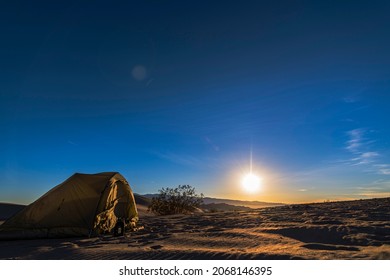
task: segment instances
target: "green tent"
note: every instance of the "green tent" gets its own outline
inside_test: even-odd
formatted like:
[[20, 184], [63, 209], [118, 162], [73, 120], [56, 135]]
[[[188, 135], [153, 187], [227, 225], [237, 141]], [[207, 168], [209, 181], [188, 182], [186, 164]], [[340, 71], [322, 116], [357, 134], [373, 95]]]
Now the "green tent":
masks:
[[9, 219], [5, 223], [0, 226], [0, 239], [39, 238], [47, 238], [78, 236], [94, 236], [104, 232], [110, 232], [114, 227], [118, 218], [125, 219], [133, 225], [138, 221], [138, 214], [133, 194], [129, 184], [122, 175], [116, 172], [107, 172], [95, 174], [84, 174], [76, 173], [65, 181], [49, 191], [37, 200]]

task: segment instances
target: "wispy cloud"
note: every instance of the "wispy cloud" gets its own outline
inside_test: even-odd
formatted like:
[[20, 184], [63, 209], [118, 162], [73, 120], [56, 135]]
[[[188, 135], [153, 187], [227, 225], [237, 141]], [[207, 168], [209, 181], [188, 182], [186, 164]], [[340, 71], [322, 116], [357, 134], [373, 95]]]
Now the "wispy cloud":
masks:
[[390, 164], [376, 164], [375, 166], [377, 169], [379, 174], [386, 175], [390, 175]]
[[213, 142], [210, 138], [206, 136], [205, 138], [204, 136], [204, 139], [212, 148], [215, 152], [219, 152], [220, 151], [220, 147]]
[[374, 186], [367, 186], [361, 187], [357, 187], [358, 190], [362, 192], [375, 192], [373, 191], [379, 192], [385, 190], [385, 188], [383, 186], [379, 187], [380, 186], [375, 186], [375, 183]]
[[390, 164], [384, 164], [379, 161], [382, 156], [378, 151], [374, 151], [372, 145], [376, 142], [375, 139], [370, 139], [369, 134], [371, 132], [366, 129], [362, 128], [359, 128], [348, 131], [347, 134], [349, 137], [345, 144], [345, 148], [351, 153], [353, 157], [346, 161], [348, 165], [355, 166], [360, 165], [364, 166], [369, 167], [370, 170], [383, 175], [390, 175]]
[[363, 135], [365, 130], [361, 128], [359, 129], [355, 129], [347, 132], [347, 133], [350, 138], [347, 142], [346, 145], [347, 143], [346, 149], [351, 152], [354, 153], [356, 153], [361, 147], [364, 143], [363, 141], [364, 141]]
[[66, 141], [69, 142], [67, 143], [74, 146], [78, 146], [78, 144], [70, 140]]
[[186, 155], [181, 155], [170, 152], [161, 153], [159, 152], [155, 152], [154, 154], [161, 158], [177, 164], [183, 165], [196, 166], [200, 164], [201, 162], [201, 160], [195, 157]]
[[356, 98], [349, 96], [348, 97], [344, 97], [343, 100], [345, 103], [353, 103], [357, 102]]
[[362, 152], [364, 153], [360, 153], [357, 157], [355, 157], [350, 160], [352, 165], [365, 165], [370, 164], [375, 162], [376, 158], [377, 158], [380, 156], [378, 152]]
[[383, 178], [381, 178], [356, 187], [350, 189], [352, 193], [350, 194], [352, 195], [356, 198], [370, 198], [389, 197], [390, 195], [390, 180]]
[[217, 165], [215, 161], [215, 159], [198, 156], [200, 157], [198, 157], [190, 155], [174, 153], [172, 152], [151, 152], [151, 153], [160, 158], [179, 165], [195, 167], [196, 168], [215, 168]]
[[362, 187], [358, 187], [357, 190], [357, 195], [367, 198], [378, 197], [389, 197], [390, 195], [390, 182], [388, 181], [383, 181], [379, 183], [374, 183], [370, 186]]
[[361, 197], [366, 198], [381, 198], [390, 197], [390, 192], [363, 192], [365, 193], [361, 193], [357, 194]]

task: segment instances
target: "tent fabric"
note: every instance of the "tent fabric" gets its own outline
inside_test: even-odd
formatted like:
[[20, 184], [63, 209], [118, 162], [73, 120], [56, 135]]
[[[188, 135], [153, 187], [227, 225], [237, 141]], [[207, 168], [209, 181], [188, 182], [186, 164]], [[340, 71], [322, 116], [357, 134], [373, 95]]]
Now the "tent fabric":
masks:
[[104, 232], [110, 232], [114, 227], [118, 218], [125, 219], [132, 224], [138, 222], [138, 214], [135, 201], [134, 196], [129, 184], [121, 174], [116, 172], [105, 172], [96, 174], [85, 174], [77, 173], [72, 176], [62, 183], [53, 188], [37, 200], [12, 217], [0, 226], [0, 239], [37, 238], [46, 238], [77, 236], [94, 236]]

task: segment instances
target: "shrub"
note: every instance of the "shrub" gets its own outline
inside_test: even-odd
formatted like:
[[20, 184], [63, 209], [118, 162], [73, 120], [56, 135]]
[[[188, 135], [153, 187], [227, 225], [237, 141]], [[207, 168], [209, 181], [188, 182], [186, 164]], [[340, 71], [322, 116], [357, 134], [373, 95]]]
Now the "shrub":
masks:
[[165, 215], [187, 213], [193, 212], [197, 208], [203, 203], [203, 194], [196, 194], [195, 188], [189, 185], [180, 185], [176, 188], [163, 188], [159, 191], [159, 195], [153, 198], [149, 207], [148, 210], [157, 214], [161, 215]]

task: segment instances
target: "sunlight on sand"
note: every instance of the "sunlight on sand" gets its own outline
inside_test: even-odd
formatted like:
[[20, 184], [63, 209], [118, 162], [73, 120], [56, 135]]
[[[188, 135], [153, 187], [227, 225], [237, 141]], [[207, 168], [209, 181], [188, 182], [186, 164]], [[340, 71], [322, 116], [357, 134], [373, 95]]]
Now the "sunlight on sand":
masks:
[[222, 211], [160, 216], [156, 216], [147, 211], [147, 199], [137, 204], [140, 217], [139, 230], [126, 232], [125, 236], [115, 237], [110, 234], [92, 238], [83, 237], [75, 238], [0, 241], [0, 259], [52, 259], [127, 260], [131, 259], [146, 260], [192, 260], [197, 259], [240, 260], [306, 259], [310, 260], [361, 259], [375, 259], [390, 260], [390, 198], [378, 199], [290, 205], [268, 208], [252, 209], [244, 211]]

